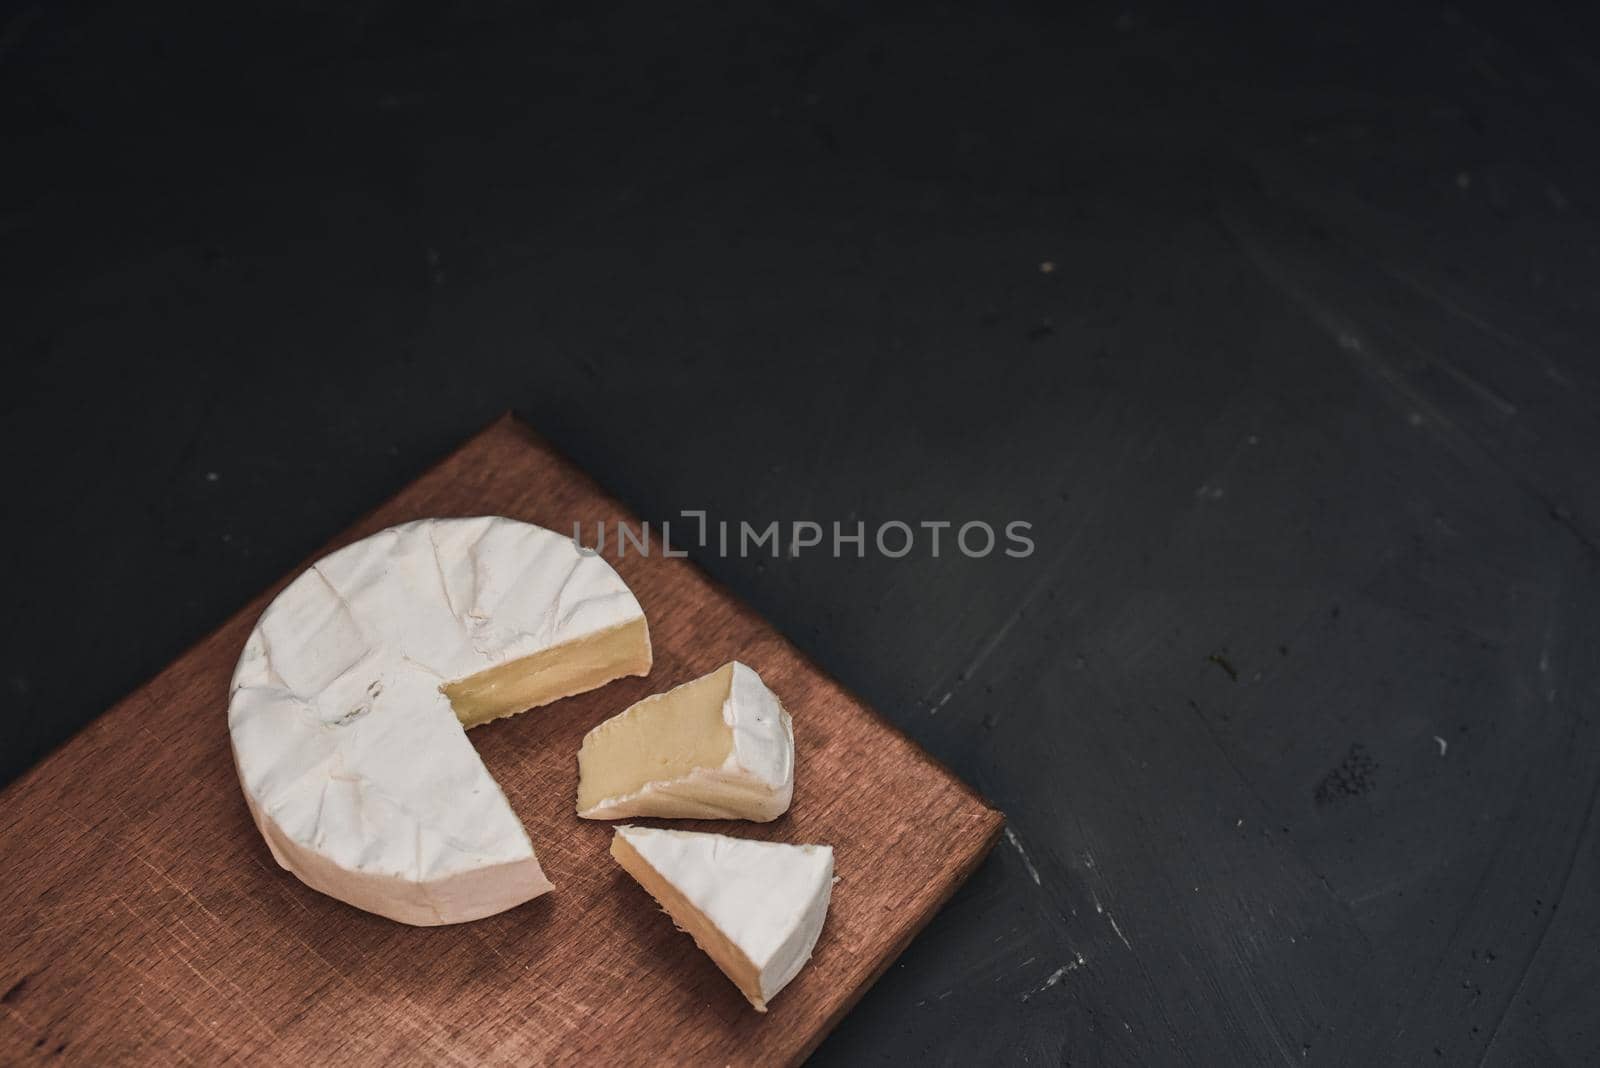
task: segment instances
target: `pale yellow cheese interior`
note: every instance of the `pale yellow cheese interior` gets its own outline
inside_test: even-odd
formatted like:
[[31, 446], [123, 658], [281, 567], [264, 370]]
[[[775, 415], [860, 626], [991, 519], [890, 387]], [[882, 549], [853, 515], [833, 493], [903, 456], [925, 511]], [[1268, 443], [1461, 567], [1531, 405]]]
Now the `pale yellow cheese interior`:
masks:
[[604, 801], [636, 793], [648, 783], [680, 779], [698, 768], [720, 769], [732, 751], [734, 742], [732, 730], [723, 720], [723, 706], [731, 691], [734, 664], [730, 663], [705, 676], [643, 700], [595, 729], [585, 738], [579, 753], [580, 777], [577, 806], [581, 813]]
[[468, 728], [599, 687], [615, 678], [647, 675], [652, 657], [646, 621], [642, 617], [486, 670], [440, 687], [461, 723]]
[[665, 879], [620, 835], [614, 835], [610, 851], [616, 862], [647, 890], [667, 913], [678, 928], [691, 935], [696, 943], [734, 983], [757, 1010], [765, 1012], [767, 1008], [760, 989], [759, 971], [743, 952], [679, 891]]

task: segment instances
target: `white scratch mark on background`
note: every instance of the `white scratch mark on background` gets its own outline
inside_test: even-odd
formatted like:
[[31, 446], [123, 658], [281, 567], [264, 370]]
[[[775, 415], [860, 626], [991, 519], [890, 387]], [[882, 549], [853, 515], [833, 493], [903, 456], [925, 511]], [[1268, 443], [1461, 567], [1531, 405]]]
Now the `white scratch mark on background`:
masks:
[[1106, 913], [1106, 917], [1113, 930], [1127, 949], [1132, 950], [1131, 944], [1117, 923], [1113, 915]]
[[1057, 969], [1048, 976], [1041, 985], [1026, 992], [1021, 996], [1021, 1000], [1025, 1002], [1049, 989], [1059, 984], [1065, 976], [1083, 966], [1086, 962], [1081, 954], [1075, 954], [1075, 958]]
[[1041, 876], [1024, 849], [1018, 837], [1011, 828], [1007, 827], [1004, 832], [1008, 841], [1021, 858], [1027, 871], [1036, 885], [1042, 885]]
[[1446, 755], [1448, 743], [1442, 736], [1434, 735], [1433, 739], [1437, 744], [1439, 748], [1439, 756], [1442, 757]]
[[1105, 916], [1113, 930], [1126, 947], [1131, 951], [1132, 947], [1130, 942], [1117, 923], [1113, 915], [1105, 910], [1097, 895], [1091, 890], [1091, 896], [1097, 914]]

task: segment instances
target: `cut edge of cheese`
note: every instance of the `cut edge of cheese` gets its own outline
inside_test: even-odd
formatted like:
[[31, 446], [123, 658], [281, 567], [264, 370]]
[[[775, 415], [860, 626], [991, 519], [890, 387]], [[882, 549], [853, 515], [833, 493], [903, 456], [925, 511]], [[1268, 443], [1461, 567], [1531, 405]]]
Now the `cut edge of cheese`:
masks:
[[641, 617], [444, 684], [440, 687], [464, 727], [474, 727], [597, 688], [622, 677], [647, 675], [652, 665], [652, 651], [646, 619]]
[[689, 934], [758, 1012], [766, 1012], [770, 1001], [793, 980], [810, 957], [823, 928], [834, 880], [832, 847], [763, 842], [701, 832], [676, 831], [625, 825], [615, 828], [610, 854], [659, 904], [679, 929]]
[[750, 667], [734, 660], [706, 675], [640, 701], [589, 731], [579, 750], [578, 816], [588, 819], [615, 819], [632, 817], [773, 820], [785, 813], [792, 800], [795, 761], [792, 719], [779, 700]]

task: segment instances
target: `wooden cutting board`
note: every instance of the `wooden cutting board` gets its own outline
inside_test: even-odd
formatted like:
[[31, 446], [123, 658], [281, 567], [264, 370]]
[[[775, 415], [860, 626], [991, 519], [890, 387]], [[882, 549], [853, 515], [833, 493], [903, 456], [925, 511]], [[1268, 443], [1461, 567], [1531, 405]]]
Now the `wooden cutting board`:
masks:
[[[1003, 817], [684, 558], [617, 556], [609, 541], [606, 553], [635, 592], [649, 619], [656, 656], [652, 673], [473, 730], [471, 737], [528, 829], [555, 892], [475, 924], [423, 929], [396, 924], [319, 895], [276, 866], [248, 817], [232, 765], [225, 720], [228, 678], [250, 627], [280, 582], [0, 795], [0, 1062], [351, 1064], [772, 1064], [803, 1060], [994, 845]], [[774, 824], [675, 821], [753, 838], [832, 844], [840, 882], [812, 962], [762, 1016], [607, 856], [611, 825], [575, 818], [576, 750], [587, 729], [635, 700], [706, 672], [734, 657], [757, 667], [794, 715], [798, 773], [793, 809]], [[570, 532], [574, 521], [637, 524], [622, 507], [517, 420], [498, 421], [328, 546], [328, 550], [414, 517], [500, 514]]]

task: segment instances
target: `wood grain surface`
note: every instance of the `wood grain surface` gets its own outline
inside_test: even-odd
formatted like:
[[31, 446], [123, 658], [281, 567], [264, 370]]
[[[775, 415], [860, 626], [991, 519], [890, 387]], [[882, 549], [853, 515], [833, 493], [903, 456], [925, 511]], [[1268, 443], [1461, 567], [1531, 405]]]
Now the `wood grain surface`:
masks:
[[[246, 634], [274, 587], [0, 795], [0, 1062], [305, 1064], [780, 1063], [801, 1061], [937, 910], [995, 842], [1003, 817], [683, 558], [617, 556], [606, 549], [649, 616], [656, 656], [652, 673], [474, 730], [472, 739], [527, 827], [556, 892], [482, 922], [434, 929], [404, 927], [317, 894], [277, 867], [249, 820], [230, 757], [225, 719], [227, 681]], [[576, 748], [586, 729], [641, 697], [694, 677], [736, 656], [758, 668], [794, 715], [799, 765], [792, 811], [771, 825], [676, 821], [754, 838], [833, 845], [840, 879], [813, 961], [763, 1016], [753, 1012], [733, 986], [606, 855], [612, 825], [575, 818]], [[519, 423], [504, 417], [327, 547], [418, 517], [497, 513], [559, 529], [630, 519], [624, 509]]]

